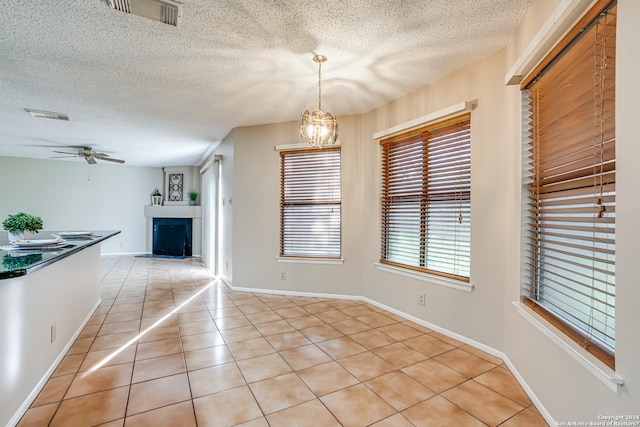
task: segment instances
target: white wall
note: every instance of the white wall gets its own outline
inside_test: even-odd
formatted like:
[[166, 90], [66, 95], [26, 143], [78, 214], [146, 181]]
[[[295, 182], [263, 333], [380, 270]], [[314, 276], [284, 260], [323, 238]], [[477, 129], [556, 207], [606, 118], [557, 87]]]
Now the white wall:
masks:
[[162, 168], [154, 168], [104, 164], [88, 165], [83, 162], [0, 157], [0, 219], [4, 219], [8, 214], [24, 211], [43, 217], [44, 230], [90, 230], [111, 229], [122, 230], [120, 234], [102, 243], [103, 253], [144, 253], [146, 249], [146, 219], [143, 212], [144, 206], [150, 204], [150, 194], [157, 188], [162, 188]]
[[[640, 149], [633, 125], [639, 91], [640, 60], [635, 43], [634, 23], [640, 22], [640, 1], [619, 0], [617, 79], [618, 186], [617, 227], [617, 373], [626, 379], [621, 396], [617, 396], [521, 316], [511, 302], [519, 300], [520, 286], [522, 180], [521, 97], [518, 86], [504, 86], [505, 74], [561, 0], [539, 0], [531, 10], [511, 43], [506, 49], [436, 82], [364, 115], [339, 118], [343, 153], [343, 265], [282, 264], [276, 261], [278, 247], [279, 155], [272, 149], [276, 145], [297, 142], [297, 123], [293, 122], [235, 129], [227, 142], [234, 147], [234, 173], [223, 177], [223, 188], [233, 188], [233, 210], [232, 239], [224, 245], [222, 258], [233, 260], [233, 285], [239, 287], [324, 293], [362, 295], [504, 352], [553, 418], [559, 421], [598, 421], [598, 415], [637, 414], [640, 407], [640, 341], [636, 325], [640, 324], [640, 311], [633, 307], [640, 298], [640, 289], [634, 281], [640, 228], [635, 220], [640, 209], [637, 193], [636, 163], [640, 156]], [[460, 102], [477, 100], [477, 107], [471, 114], [472, 152], [472, 246], [471, 279], [475, 289], [469, 293], [377, 270], [373, 265], [379, 260], [379, 147], [371, 136], [376, 132]], [[424, 308], [417, 304], [418, 292], [426, 292], [427, 304]], [[280, 271], [287, 271], [287, 281], [280, 281]]]

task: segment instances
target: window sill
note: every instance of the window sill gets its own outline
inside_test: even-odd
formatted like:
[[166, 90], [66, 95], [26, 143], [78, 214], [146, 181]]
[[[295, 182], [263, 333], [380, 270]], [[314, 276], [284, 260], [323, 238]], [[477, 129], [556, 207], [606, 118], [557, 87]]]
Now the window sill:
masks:
[[344, 259], [340, 258], [341, 259], [333, 258], [317, 258], [295, 257], [276, 257], [277, 262], [290, 263], [320, 264], [339, 265], [344, 264]]
[[474, 287], [471, 283], [439, 276], [433, 274], [425, 273], [379, 263], [375, 263], [376, 269], [387, 272], [400, 275], [418, 280], [429, 282], [434, 284], [468, 292], [472, 291]]
[[555, 328], [540, 316], [521, 302], [514, 301], [513, 303], [521, 316], [535, 327], [554, 343], [558, 346], [617, 395], [621, 395], [622, 387], [624, 383], [624, 379], [619, 376], [612, 370], [582, 348], [572, 340], [557, 332]]

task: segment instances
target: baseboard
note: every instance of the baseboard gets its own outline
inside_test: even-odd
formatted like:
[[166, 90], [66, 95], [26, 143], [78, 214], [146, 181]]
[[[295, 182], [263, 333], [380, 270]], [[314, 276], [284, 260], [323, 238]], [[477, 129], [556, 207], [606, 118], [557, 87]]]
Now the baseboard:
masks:
[[559, 425], [550, 414], [522, 376], [507, 356], [505, 355], [503, 360], [507, 366], [521, 386], [532, 402], [536, 407], [547, 423], [551, 426]]
[[[153, 255], [149, 252], [113, 252], [109, 253], [101, 253], [101, 256], [106, 256], [104, 257], [111, 256], [147, 256], [151, 257]], [[201, 258], [201, 254], [195, 254], [189, 257], [188, 255], [186, 258]]]
[[506, 354], [494, 348], [414, 316], [366, 297], [361, 296], [307, 292], [285, 291], [254, 288], [235, 287], [228, 281], [223, 279], [219, 279], [227, 288], [233, 291], [240, 292], [256, 293], [278, 295], [322, 298], [337, 299], [344, 299], [362, 301], [371, 304], [418, 324], [481, 350], [493, 356], [500, 358], [508, 367], [532, 402], [549, 425], [556, 425], [556, 422], [515, 367]]
[[146, 255], [150, 254], [149, 252], [139, 251], [135, 251], [133, 252], [117, 252], [101, 253], [101, 256], [131, 256]]
[[100, 297], [97, 302], [75, 332], [56, 358], [49, 369], [48, 369], [22, 404], [17, 410], [9, 421], [7, 427], [13, 426], [17, 425], [20, 420], [35, 400], [59, 365], [82, 331], [101, 303]]
[[240, 292], [256, 293], [276, 295], [294, 296], [319, 298], [342, 299], [363, 301], [363, 297], [359, 296], [336, 294], [331, 294], [307, 292], [303, 292], [279, 290], [273, 290], [257, 288], [235, 287], [231, 283], [224, 279], [219, 279], [227, 288], [233, 291]]

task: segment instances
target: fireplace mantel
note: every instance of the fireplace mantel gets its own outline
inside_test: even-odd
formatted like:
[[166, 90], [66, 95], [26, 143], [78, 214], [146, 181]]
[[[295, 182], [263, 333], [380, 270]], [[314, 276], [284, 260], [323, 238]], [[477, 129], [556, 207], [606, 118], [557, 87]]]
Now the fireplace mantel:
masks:
[[162, 206], [146, 205], [144, 208], [144, 215], [148, 218], [202, 218], [201, 206]]

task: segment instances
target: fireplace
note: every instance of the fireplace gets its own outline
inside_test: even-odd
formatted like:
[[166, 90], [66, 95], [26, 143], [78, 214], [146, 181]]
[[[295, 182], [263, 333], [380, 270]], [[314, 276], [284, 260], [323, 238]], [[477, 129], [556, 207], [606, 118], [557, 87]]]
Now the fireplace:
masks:
[[153, 255], [179, 257], [192, 256], [192, 218], [153, 218], [153, 226], [152, 251]]
[[[190, 220], [190, 229], [188, 233], [191, 239], [189, 244], [191, 252], [190, 256], [201, 256], [201, 251], [202, 217], [201, 206], [162, 206], [146, 205], [144, 208], [144, 215], [146, 218], [146, 252], [149, 254], [155, 254], [154, 248], [156, 240], [155, 236], [156, 232], [155, 222], [158, 220]], [[174, 255], [178, 257], [183, 255]]]

